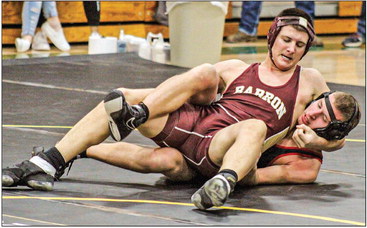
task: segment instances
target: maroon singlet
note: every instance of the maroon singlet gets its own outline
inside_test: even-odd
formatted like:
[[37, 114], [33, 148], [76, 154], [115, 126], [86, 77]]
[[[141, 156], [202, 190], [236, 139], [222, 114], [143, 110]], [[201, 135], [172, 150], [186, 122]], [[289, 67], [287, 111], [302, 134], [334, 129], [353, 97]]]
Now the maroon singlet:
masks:
[[178, 110], [170, 114], [165, 127], [162, 132], [152, 139], [159, 145], [163, 147], [166, 146], [177, 148], [182, 153], [190, 165], [203, 175], [209, 177], [216, 174], [218, 168], [208, 159], [207, 154], [211, 140], [218, 131], [226, 127], [244, 120], [251, 119], [256, 119], [263, 120], [268, 129], [266, 139], [290, 127], [292, 122], [293, 112], [298, 92], [298, 86], [301, 66], [297, 66], [291, 78], [284, 84], [280, 86], [270, 86], [265, 84], [260, 81], [258, 73], [259, 62], [251, 65], [229, 85], [220, 100], [207, 106], [201, 106], [189, 104], [185, 104]]

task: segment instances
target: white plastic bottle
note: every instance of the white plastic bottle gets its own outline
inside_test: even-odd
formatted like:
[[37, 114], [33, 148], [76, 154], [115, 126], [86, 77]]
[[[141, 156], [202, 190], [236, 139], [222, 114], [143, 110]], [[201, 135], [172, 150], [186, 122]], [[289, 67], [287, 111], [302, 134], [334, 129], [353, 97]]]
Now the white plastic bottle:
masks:
[[127, 44], [125, 37], [124, 30], [122, 29], [120, 30], [119, 39], [117, 41], [117, 51], [118, 53], [122, 53], [126, 52], [126, 48]]
[[138, 54], [139, 56], [140, 57], [144, 59], [151, 60], [151, 46], [148, 40], [144, 40], [146, 41], [140, 45]]
[[166, 63], [166, 55], [164, 49], [164, 44], [163, 39], [156, 39], [153, 41], [152, 50], [152, 61], [160, 63]]

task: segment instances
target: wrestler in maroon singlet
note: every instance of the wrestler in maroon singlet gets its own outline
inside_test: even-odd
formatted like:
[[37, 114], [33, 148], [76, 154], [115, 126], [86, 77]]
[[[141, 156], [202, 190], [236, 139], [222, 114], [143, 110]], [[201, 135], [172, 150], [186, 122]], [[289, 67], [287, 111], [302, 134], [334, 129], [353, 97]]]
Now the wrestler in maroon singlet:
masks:
[[238, 77], [232, 82], [219, 100], [207, 106], [192, 105], [187, 103], [175, 112], [171, 113], [162, 132], [152, 139], [160, 146], [174, 147], [180, 151], [191, 166], [204, 176], [211, 177], [217, 173], [218, 167], [211, 162], [207, 155], [208, 149], [212, 138], [218, 131], [228, 126], [247, 119], [256, 119], [263, 120], [268, 127], [266, 138], [267, 139], [283, 131], [287, 131], [292, 123], [293, 111], [297, 96], [300, 71], [301, 67], [297, 66], [291, 78], [284, 84], [280, 86], [270, 86], [261, 82], [259, 78], [258, 72], [259, 62], [251, 65]]

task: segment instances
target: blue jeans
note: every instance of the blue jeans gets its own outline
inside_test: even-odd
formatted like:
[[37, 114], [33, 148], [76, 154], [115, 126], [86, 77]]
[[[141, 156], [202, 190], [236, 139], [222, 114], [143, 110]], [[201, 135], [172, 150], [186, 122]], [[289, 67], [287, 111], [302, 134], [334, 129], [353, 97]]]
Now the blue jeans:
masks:
[[358, 29], [357, 33], [361, 36], [362, 36], [365, 41], [366, 31], [366, 1], [363, 1], [361, 14], [359, 20], [358, 25]]
[[[257, 35], [257, 30], [259, 22], [262, 5], [262, 1], [243, 1], [242, 5], [241, 18], [239, 27], [239, 31], [253, 36]], [[312, 1], [296, 1], [295, 3], [296, 7], [308, 13], [314, 20], [315, 14], [314, 15], [315, 10], [315, 3]]]
[[23, 3], [22, 16], [22, 31], [21, 36], [28, 35], [34, 36], [42, 8], [45, 18], [46, 18], [58, 16], [58, 14], [56, 6], [56, 2], [36, 2], [26, 1]]

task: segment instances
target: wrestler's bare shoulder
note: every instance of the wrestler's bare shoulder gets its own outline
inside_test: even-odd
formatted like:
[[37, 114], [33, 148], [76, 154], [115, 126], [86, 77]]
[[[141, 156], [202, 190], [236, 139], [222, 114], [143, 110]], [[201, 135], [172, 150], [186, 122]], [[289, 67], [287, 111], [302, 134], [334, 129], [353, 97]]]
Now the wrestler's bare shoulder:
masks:
[[246, 68], [250, 65], [243, 61], [238, 59], [229, 59], [231, 60], [227, 60], [219, 62], [213, 65], [220, 71], [223, 71], [230, 70], [234, 68]]
[[243, 61], [236, 59], [230, 59], [232, 60], [227, 60], [219, 62], [214, 65], [219, 75], [228, 83], [232, 81], [236, 78], [250, 66], [250, 64], [248, 64]]
[[302, 84], [304, 89], [308, 87], [311, 91], [312, 97], [314, 98], [321, 94], [322, 93], [330, 90], [327, 85], [325, 80], [321, 73], [316, 69], [314, 68], [302, 68], [301, 75], [301, 80], [300, 84]]
[[323, 76], [321, 74], [317, 69], [313, 68], [307, 68], [303, 67], [302, 70], [301, 74], [303, 78], [304, 77], [307, 80], [313, 81], [314, 80], [323, 80]]

